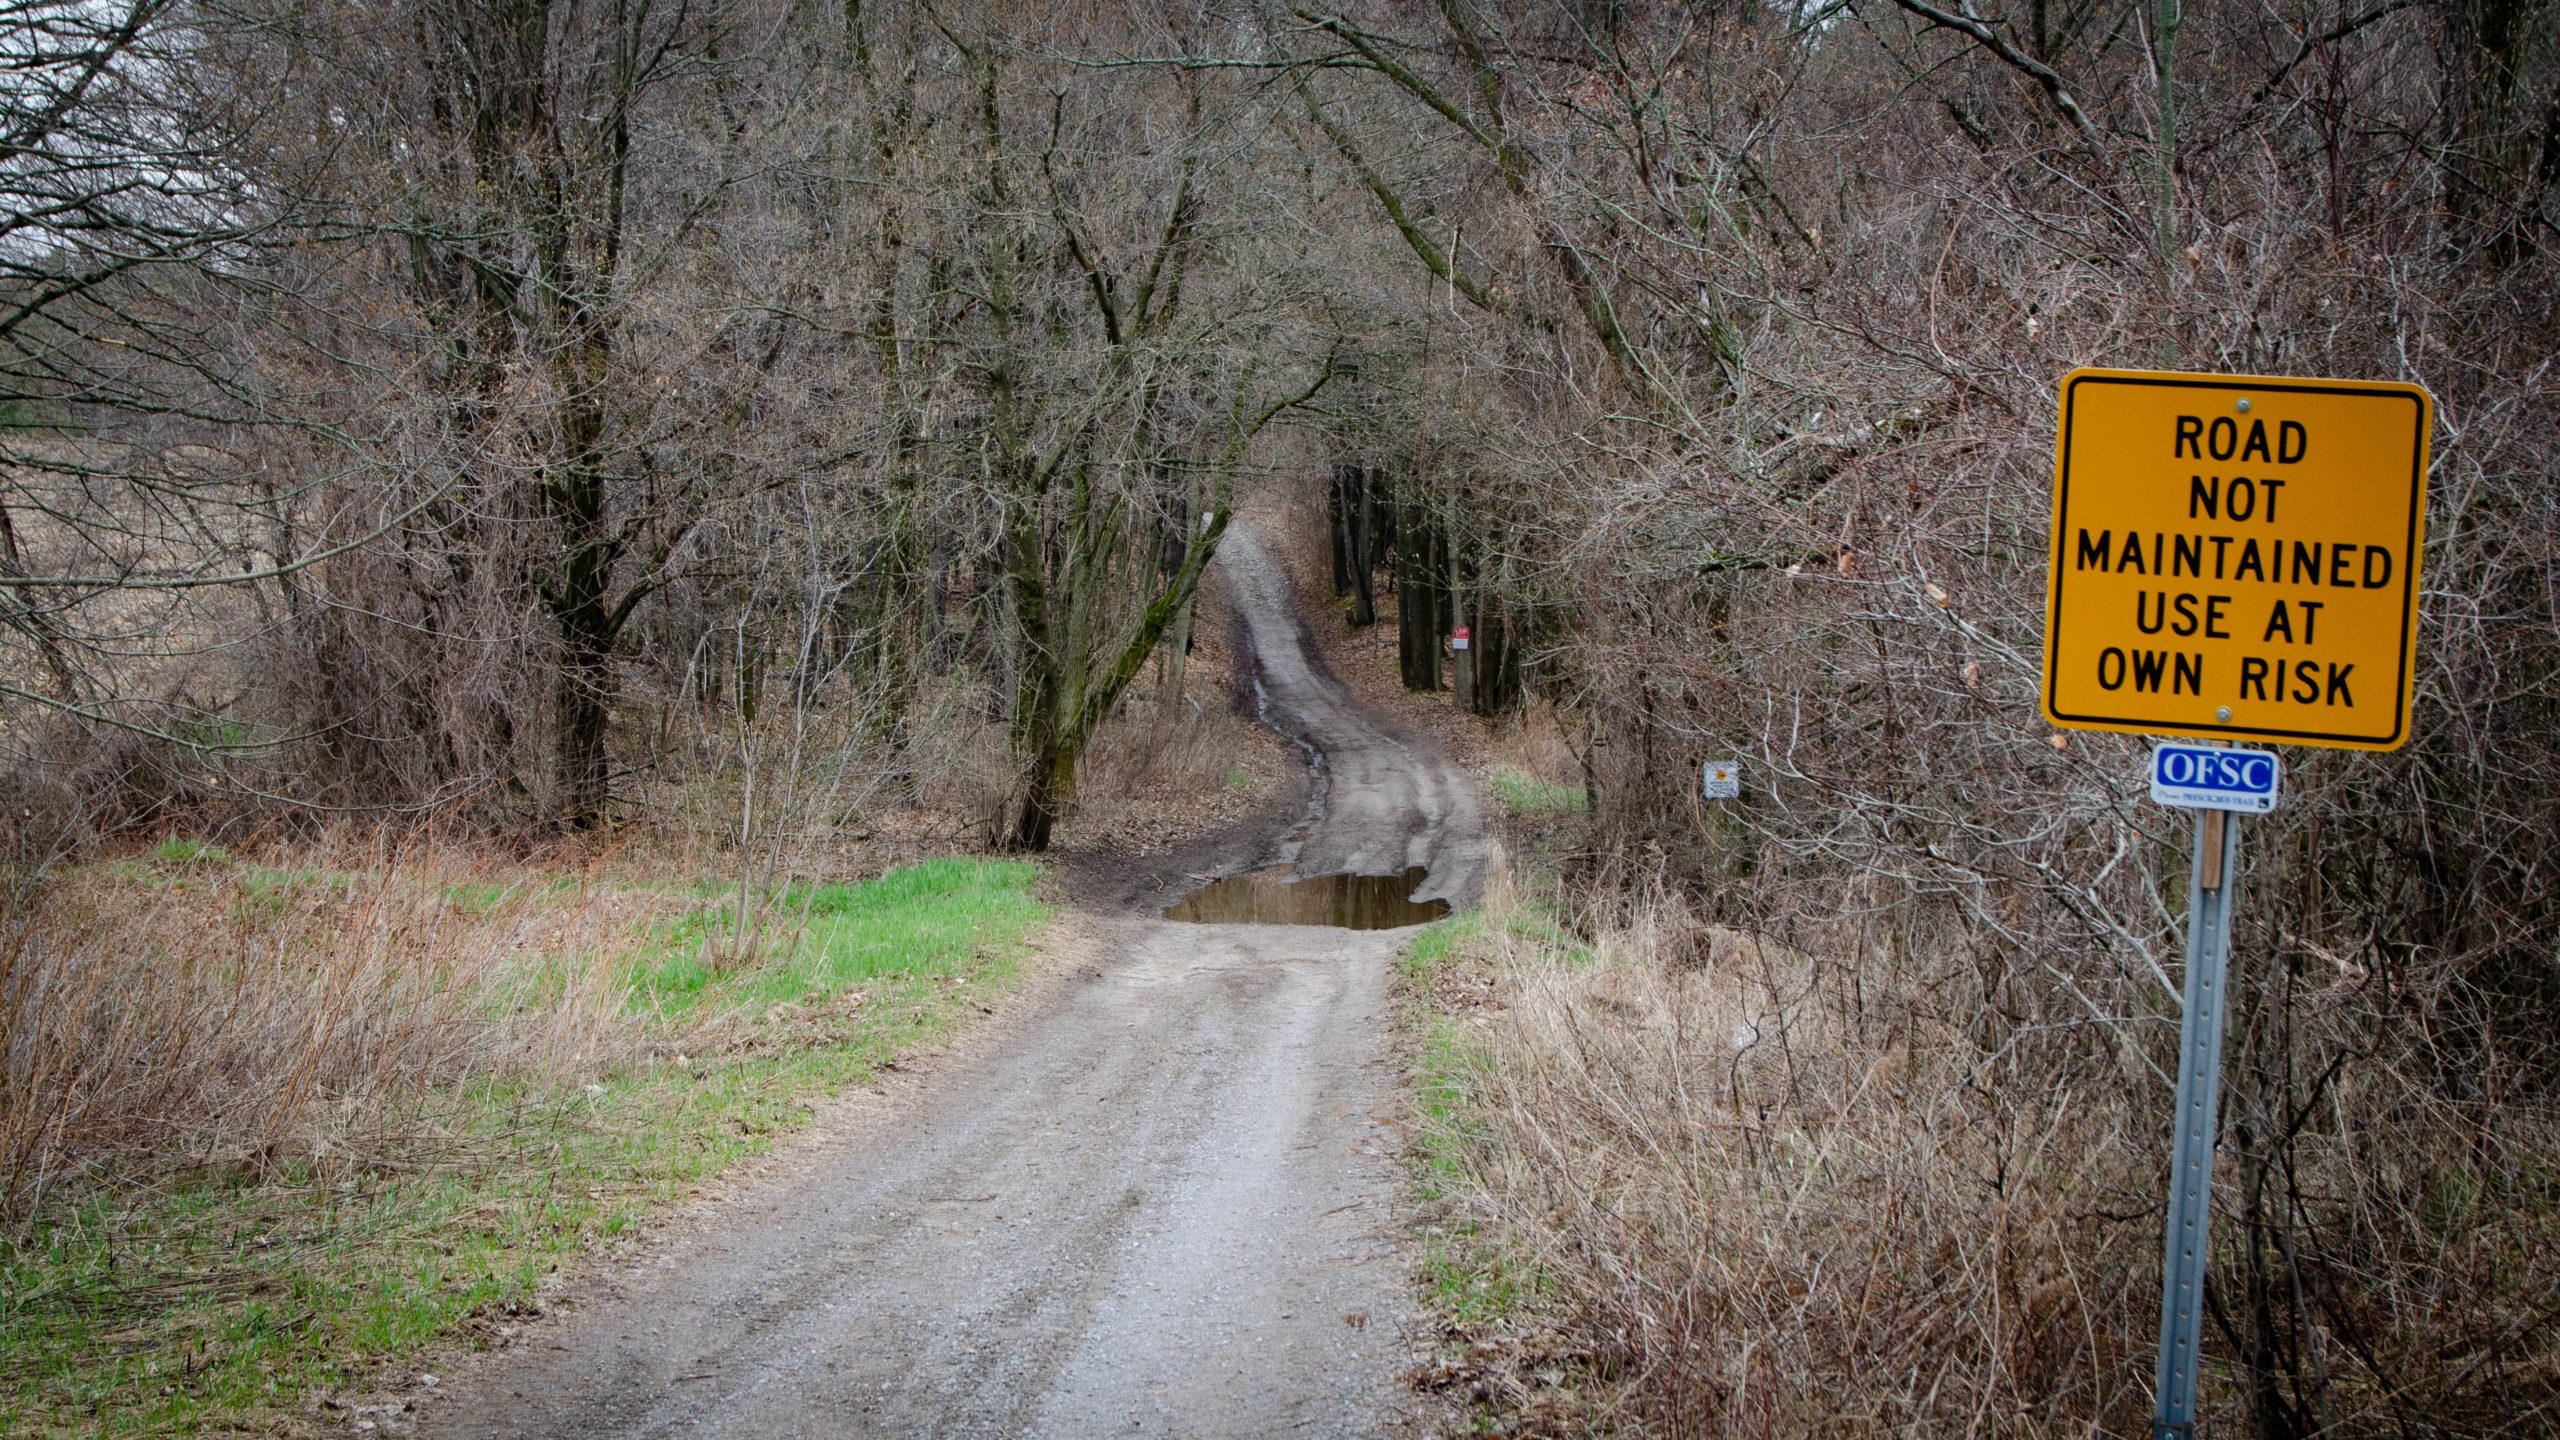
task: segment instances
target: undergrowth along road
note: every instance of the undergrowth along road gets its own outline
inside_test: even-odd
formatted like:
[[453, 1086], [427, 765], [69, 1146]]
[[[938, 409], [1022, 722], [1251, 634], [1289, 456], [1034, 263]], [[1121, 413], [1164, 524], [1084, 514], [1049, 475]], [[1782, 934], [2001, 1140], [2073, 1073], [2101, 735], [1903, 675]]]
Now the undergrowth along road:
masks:
[[[1422, 1221], [1418, 1284], [1439, 1334], [1434, 1356], [1410, 1378], [1450, 1407], [1463, 1434], [1606, 1434], [1605, 1386], [1593, 1386], [1592, 1356], [1568, 1339], [1562, 1321], [1575, 1299], [1511, 1228], [1512, 1217], [1479, 1204], [1483, 1168], [1499, 1146], [1500, 1118], [1487, 1111], [1508, 1057], [1489, 1035], [1505, 1007], [1499, 960], [1512, 947], [1533, 949], [1573, 966], [1592, 964], [1593, 954], [1541, 907], [1518, 899], [1504, 865], [1489, 874], [1485, 903], [1419, 933], [1399, 962], [1398, 989], [1416, 1123], [1408, 1161]], [[1517, 812], [1530, 812], [1505, 786], [1496, 788]]]
[[[57, 1191], [0, 1249], [0, 1433], [41, 1437], [209, 1432], [345, 1433], [335, 1391], [367, 1382], [377, 1363], [447, 1335], [498, 1337], [535, 1312], [565, 1261], [616, 1236], [808, 1118], [812, 1103], [945, 1036], [1010, 984], [1051, 910], [1031, 893], [1039, 871], [1027, 862], [954, 859], [919, 864], [861, 884], [823, 884], [784, 891], [776, 911], [802, 917], [796, 940], [724, 968], [707, 940], [733, 919], [704, 886], [636, 886], [650, 919], [621, 929], [611, 955], [524, 953], [478, 1000], [491, 1012], [537, 1008], [604, 966], [624, 1007], [619, 1052], [573, 1073], [505, 1072], [422, 1089], [372, 1129], [294, 1154], [226, 1157], [178, 1170], [101, 1175]], [[253, 933], [383, 883], [345, 870], [244, 864], [207, 847], [178, 844], [147, 858], [65, 877], [65, 888], [98, 908], [181, 905]], [[596, 881], [415, 877], [464, 920], [531, 930], [546, 911], [590, 903]]]

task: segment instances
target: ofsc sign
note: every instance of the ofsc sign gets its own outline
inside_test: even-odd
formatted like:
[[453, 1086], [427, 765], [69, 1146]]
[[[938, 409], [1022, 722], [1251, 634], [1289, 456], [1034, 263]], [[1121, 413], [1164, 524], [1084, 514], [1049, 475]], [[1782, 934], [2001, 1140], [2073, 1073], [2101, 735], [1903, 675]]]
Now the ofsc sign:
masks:
[[2395, 750], [2409, 738], [2432, 400], [2421, 387], [2399, 383], [2082, 369], [2062, 381], [2050, 550], [2043, 700], [2046, 717], [2058, 728], [2267, 740], [2339, 748]]
[[2263, 813], [2272, 810], [2278, 795], [2282, 770], [2278, 755], [2262, 750], [2162, 744], [2153, 751], [2151, 774], [2151, 798], [2164, 806]]

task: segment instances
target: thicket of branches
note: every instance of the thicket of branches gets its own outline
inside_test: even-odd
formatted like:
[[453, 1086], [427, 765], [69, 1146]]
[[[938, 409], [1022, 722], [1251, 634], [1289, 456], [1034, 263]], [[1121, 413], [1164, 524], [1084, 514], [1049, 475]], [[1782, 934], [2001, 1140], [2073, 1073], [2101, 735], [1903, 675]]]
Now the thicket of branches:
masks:
[[[2297, 751], [2283, 811], [2249, 827], [2223, 1230], [2214, 1334], [2244, 1416], [2259, 1433], [2492, 1433], [2547, 1424], [2556, 1371], [2540, 1239], [2549, 1215], [2560, 891], [2542, 851], [2555, 826], [2554, 603], [2554, 183], [2560, 183], [2560, 24], [2532, 3], [1932, 5], [1479, 5], [1292, 11], [1308, 104], [1469, 343], [1421, 365], [1416, 492], [1466, 495], [1540, 652], [1533, 666], [1581, 746], [1593, 803], [1586, 896], [1737, 922], [1854, 965], [1850, 1020], [1963, 1044], [1961, 1124], [2034, 1127], [2101, 1096], [2137, 1137], [2166, 1109], [2185, 837], [2142, 793], [2139, 741], [2048, 731], [2035, 707], [2056, 379], [2075, 363], [2419, 380], [2439, 398], [2415, 744], [2391, 756]], [[1719, 1281], [1666, 1260], [1591, 1301], [1593, 1347], [1696, 1397], [1656, 1419], [1702, 1432], [1751, 1423], [1718, 1402], [1748, 1369], [1724, 1335], [1689, 1356], [1629, 1337], [1710, 1303]], [[2010, 1375], [2006, 1396], [2057, 1429], [2118, 1414], [2122, 1392], [2040, 1393]], [[2082, 1204], [2098, 1269], [2118, 1227], [2156, 1224], [2140, 1192]], [[1733, 754], [1752, 778], [1738, 810], [1697, 799], [1698, 763]], [[2036, 1189], [1987, 1145], [1977, 1185]], [[2103, 1313], [2151, 1303], [2128, 1276], [2092, 1300]], [[1688, 1296], [1653, 1316], [1625, 1295]], [[1851, 1349], [1828, 1365], [1900, 1363]]]
[[1066, 56], [1218, 45], [1143, 9], [1064, 16], [992, 6], [822, 10], [738, 0], [675, 7], [464, 0], [376, 9], [28, 6], [12, 14], [26, 78], [10, 93], [16, 216], [0, 382], [13, 428], [1, 509], [21, 811], [110, 822], [186, 814], [438, 814], [591, 827], [623, 815], [665, 764], [680, 713], [750, 729], [775, 712], [826, 712], [876, 777], [913, 770], [908, 741], [951, 708], [998, 717], [1019, 778], [997, 838], [1036, 850], [1071, 803], [1079, 753], [1166, 629], [1181, 627], [1258, 438], [1330, 382], [1333, 345], [1306, 240], [1263, 186], [1272, 99], [1216, 69], [1094, 68]]

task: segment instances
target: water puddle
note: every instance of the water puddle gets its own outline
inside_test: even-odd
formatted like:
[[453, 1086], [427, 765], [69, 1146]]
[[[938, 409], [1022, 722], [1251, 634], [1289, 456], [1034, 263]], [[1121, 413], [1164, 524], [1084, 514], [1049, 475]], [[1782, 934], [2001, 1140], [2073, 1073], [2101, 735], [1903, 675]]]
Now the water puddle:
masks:
[[1412, 867], [1401, 875], [1363, 876], [1338, 874], [1290, 880], [1291, 865], [1273, 866], [1210, 883], [1161, 911], [1167, 920], [1196, 923], [1238, 923], [1327, 926], [1366, 930], [1401, 928], [1442, 918], [1451, 912], [1446, 900], [1414, 902], [1407, 898], [1428, 874], [1424, 867]]

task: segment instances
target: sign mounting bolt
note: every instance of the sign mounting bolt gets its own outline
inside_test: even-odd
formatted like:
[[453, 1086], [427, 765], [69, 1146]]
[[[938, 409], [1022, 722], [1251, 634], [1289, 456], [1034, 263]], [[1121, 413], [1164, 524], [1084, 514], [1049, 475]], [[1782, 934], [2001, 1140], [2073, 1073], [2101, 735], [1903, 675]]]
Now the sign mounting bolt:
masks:
[[2227, 722], [2232, 719], [2232, 712], [2229, 706], [2222, 706], [2217, 709], [2216, 716], [2218, 721]]
[[2239, 413], [2248, 413], [2252, 407], [2249, 398], [2243, 397], [2237, 400], [2236, 407]]

